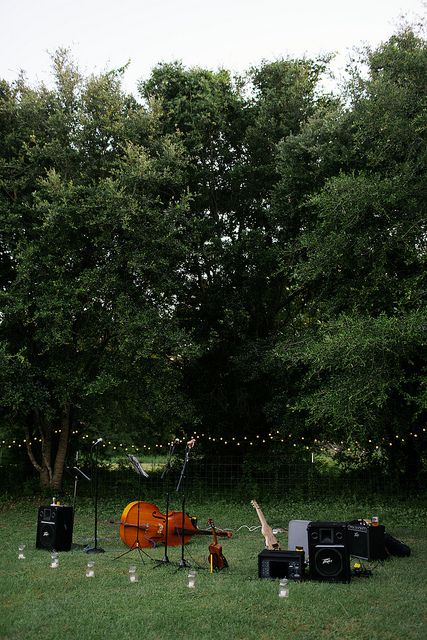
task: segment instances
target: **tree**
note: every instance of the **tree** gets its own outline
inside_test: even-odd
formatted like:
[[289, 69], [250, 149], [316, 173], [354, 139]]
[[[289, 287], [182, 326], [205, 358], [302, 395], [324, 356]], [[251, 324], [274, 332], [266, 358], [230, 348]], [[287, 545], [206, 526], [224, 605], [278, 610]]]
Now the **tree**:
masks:
[[[282, 343], [277, 352], [300, 380], [301, 394], [286, 407], [278, 400], [272, 410], [274, 415], [298, 412], [300, 425], [314, 436], [341, 439], [357, 437], [366, 447], [373, 436], [387, 439], [397, 434], [404, 437], [424, 425], [426, 413], [425, 399], [426, 219], [425, 189], [427, 165], [425, 117], [426, 43], [406, 28], [375, 51], [368, 51], [369, 77], [352, 83], [352, 105], [336, 121], [337, 137], [346, 143], [339, 154], [335, 154], [335, 174], [327, 175], [334, 162], [321, 145], [309, 147], [309, 153], [318, 152], [318, 166], [327, 168], [322, 184], [298, 202], [306, 221], [294, 249], [300, 261], [294, 272], [293, 288], [302, 303], [293, 332], [285, 329]], [[305, 131], [293, 145], [298, 149], [310, 137]], [[348, 132], [343, 136], [343, 124]]]
[[[173, 358], [178, 354], [182, 359], [191, 349], [191, 338], [175, 324], [173, 311], [183, 246], [179, 231], [187, 199], [181, 195], [180, 166], [186, 161], [178, 140], [152, 135], [156, 122], [132, 100], [121, 93], [119, 74], [107, 74], [83, 80], [62, 51], [54, 59], [57, 89], [29, 89], [22, 80], [13, 86], [2, 84], [2, 180], [1, 184], [2, 256], [1, 379], [4, 416], [19, 425], [25, 435], [29, 457], [40, 474], [42, 487], [60, 488], [71, 427], [78, 420], [123, 429], [131, 415], [140, 417], [133, 428], [147, 438], [173, 430], [188, 412], [176, 391], [180, 375]], [[30, 440], [36, 433], [42, 442], [39, 458]], [[129, 130], [136, 140], [127, 143]]]
[[210, 72], [202, 69], [185, 69], [179, 64], [159, 66], [141, 87], [143, 98], [160, 109], [160, 120], [165, 134], [178, 133], [190, 159], [185, 179], [191, 196], [188, 213], [189, 252], [185, 266], [186, 280], [179, 302], [178, 315], [183, 326], [191, 327], [203, 353], [186, 368], [186, 389], [193, 399], [204, 430], [214, 434], [219, 432], [237, 436], [256, 433], [267, 425], [263, 407], [270, 394], [271, 380], [263, 362], [274, 335], [278, 314], [286, 303], [286, 279], [281, 272], [279, 243], [287, 241], [288, 226], [276, 217], [271, 205], [272, 189], [279, 177], [276, 159], [278, 144], [285, 138], [299, 131], [303, 122], [316, 111], [316, 84], [325, 67], [325, 61], [283, 60], [272, 63], [264, 63], [245, 78], [232, 78], [227, 71]]

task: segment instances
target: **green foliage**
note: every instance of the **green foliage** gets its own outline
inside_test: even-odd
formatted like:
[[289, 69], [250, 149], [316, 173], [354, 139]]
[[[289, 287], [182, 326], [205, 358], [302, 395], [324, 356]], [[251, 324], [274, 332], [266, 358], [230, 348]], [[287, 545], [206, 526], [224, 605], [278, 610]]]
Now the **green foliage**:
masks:
[[[426, 182], [425, 127], [421, 125], [425, 112], [425, 74], [427, 50], [425, 42], [405, 29], [367, 57], [370, 75], [356, 83], [351, 105], [340, 113], [335, 103], [324, 123], [311, 119], [301, 133], [282, 143], [283, 177], [275, 192], [275, 207], [290, 210], [287, 193], [291, 194], [294, 213], [298, 214], [301, 227], [294, 243], [284, 252], [283, 265], [291, 257], [295, 261], [290, 288], [296, 301], [292, 326], [283, 322], [283, 335], [273, 349], [278, 359], [272, 361], [293, 383], [287, 394], [276, 394], [270, 405], [271, 415], [283, 424], [289, 423], [301, 432], [334, 442], [343, 440], [350, 445], [358, 442], [369, 451], [371, 442], [383, 440], [383, 460], [398, 466], [394, 447], [389, 448], [391, 440], [397, 434], [406, 440], [407, 472], [419, 472], [424, 444], [417, 445], [411, 433], [425, 427], [426, 341], [426, 231], [425, 186]], [[301, 159], [308, 161], [308, 182], [303, 188], [300, 176]]]
[[341, 315], [338, 319], [322, 323], [317, 331], [303, 341], [290, 345], [283, 356], [294, 362], [294, 367], [303, 362], [307, 369], [305, 380], [307, 395], [303, 394], [293, 409], [308, 411], [307, 424], [317, 425], [320, 437], [339, 437], [363, 441], [364, 446], [370, 438], [376, 442], [383, 436], [391, 437], [407, 434], [407, 423], [424, 415], [426, 409], [425, 398], [426, 373], [423, 352], [425, 340], [426, 311], [412, 313], [400, 318], [382, 315], [377, 318]]
[[[84, 82], [62, 52], [54, 59], [58, 92], [33, 91], [19, 85], [3, 99], [4, 111], [10, 116], [4, 136], [8, 144], [3, 149], [4, 170], [1, 195], [3, 276], [1, 337], [3, 406], [28, 437], [39, 431], [45, 446], [39, 470], [49, 472], [50, 482], [60, 482], [61, 468], [54, 472], [51, 445], [53, 429], [62, 425], [65, 436], [59, 450], [65, 455], [68, 431], [75, 420], [90, 421], [94, 429], [126, 430], [139, 404], [140, 414], [134, 430], [167, 435], [191, 413], [176, 393], [180, 372], [172, 362], [176, 353], [183, 357], [192, 349], [190, 335], [175, 324], [172, 315], [184, 243], [179, 233], [180, 219], [186, 209], [186, 198], [180, 196], [180, 179], [175, 177], [175, 169], [181, 158], [179, 144], [170, 139], [157, 140], [155, 151], [150, 149], [150, 140], [125, 148], [125, 131], [128, 120], [134, 121], [138, 107], [121, 93], [118, 79], [110, 73]], [[23, 176], [22, 184], [15, 178], [16, 169]], [[159, 193], [160, 185], [166, 192], [162, 199]], [[27, 127], [18, 127], [21, 117]]]

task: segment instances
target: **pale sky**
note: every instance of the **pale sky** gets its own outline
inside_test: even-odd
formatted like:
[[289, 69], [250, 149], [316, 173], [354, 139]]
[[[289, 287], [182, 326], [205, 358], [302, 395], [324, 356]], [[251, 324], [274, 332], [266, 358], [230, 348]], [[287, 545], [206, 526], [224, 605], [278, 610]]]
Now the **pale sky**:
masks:
[[273, 60], [283, 57], [315, 56], [327, 52], [339, 52], [341, 61], [345, 59], [353, 47], [368, 44], [376, 46], [395, 32], [400, 16], [405, 15], [411, 20], [427, 16], [426, 0], [216, 0], [209, 3], [196, 0], [0, 0], [0, 77], [10, 81], [16, 79], [20, 70], [24, 70], [31, 83], [50, 82], [50, 54], [60, 47], [69, 48], [81, 71], [87, 75], [122, 66], [130, 60], [130, 67], [126, 73], [124, 85], [127, 90], [135, 91], [138, 80], [148, 77], [156, 63], [180, 60], [187, 66], [198, 66], [214, 69], [221, 67], [237, 72], [246, 70], [264, 60]]

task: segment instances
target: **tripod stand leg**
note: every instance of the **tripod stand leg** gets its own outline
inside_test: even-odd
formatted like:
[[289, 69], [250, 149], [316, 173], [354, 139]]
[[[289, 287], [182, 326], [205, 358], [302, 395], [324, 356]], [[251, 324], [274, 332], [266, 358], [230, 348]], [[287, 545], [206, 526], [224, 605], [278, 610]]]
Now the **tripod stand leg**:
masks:
[[121, 558], [126, 555], [135, 550], [137, 550], [141, 559], [142, 563], [145, 564], [145, 561], [143, 555], [145, 555], [151, 560], [153, 559], [145, 552], [142, 549], [138, 544], [135, 544], [127, 550], [121, 554], [112, 559], [116, 560]]

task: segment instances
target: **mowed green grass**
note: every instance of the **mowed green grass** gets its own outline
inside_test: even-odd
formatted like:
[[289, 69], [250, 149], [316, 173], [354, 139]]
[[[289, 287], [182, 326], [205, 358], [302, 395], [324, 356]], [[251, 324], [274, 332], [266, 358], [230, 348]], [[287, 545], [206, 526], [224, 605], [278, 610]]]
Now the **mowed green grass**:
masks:
[[[196, 590], [187, 588], [187, 570], [176, 568], [182, 553], [180, 547], [169, 548], [170, 565], [155, 566], [165, 553], [163, 547], [148, 551], [149, 557], [133, 551], [118, 558], [127, 549], [120, 540], [118, 522], [125, 505], [132, 500], [113, 499], [99, 503], [98, 544], [105, 549], [105, 554], [87, 555], [78, 547], [60, 554], [60, 568], [50, 569], [50, 552], [35, 549], [37, 506], [46, 503], [35, 498], [2, 502], [0, 517], [0, 638], [7, 639], [69, 640], [77, 638], [153, 640], [208, 639], [249, 639], [266, 640], [294, 638], [308, 639], [331, 638], [348, 639], [423, 639], [427, 637], [427, 569], [427, 507], [420, 501], [396, 501], [377, 498], [361, 503], [326, 498], [323, 502], [296, 502], [285, 498], [260, 505], [271, 526], [286, 528], [290, 519], [321, 519], [340, 520], [378, 515], [390, 533], [411, 546], [411, 558], [399, 558], [369, 565], [373, 573], [372, 578], [353, 578], [349, 585], [308, 581], [290, 584], [289, 599], [278, 598], [278, 580], [259, 580], [257, 560], [264, 541], [259, 529], [250, 531], [260, 523], [251, 504], [236, 504], [211, 500], [196, 505], [188, 495], [187, 510], [197, 518], [201, 529], [212, 516], [217, 526], [234, 529], [233, 539], [220, 539], [230, 568], [211, 575], [207, 561], [210, 537], [195, 536], [185, 548], [185, 557], [197, 569]], [[75, 545], [87, 545], [93, 535], [93, 506], [90, 500], [79, 500], [76, 508], [73, 541]], [[132, 585], [128, 579], [128, 566], [134, 563], [138, 566], [139, 582]], [[85, 578], [87, 560], [95, 560], [95, 578]], [[25, 561], [18, 561], [18, 544], [26, 543]], [[287, 548], [286, 533], [277, 536], [283, 548]], [[148, 498], [163, 508], [162, 499]], [[179, 502], [170, 507], [179, 509]]]

